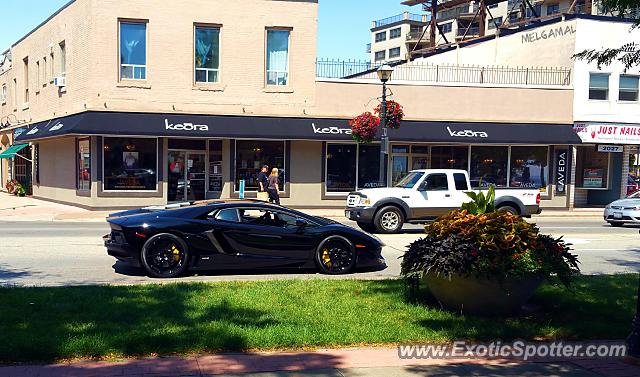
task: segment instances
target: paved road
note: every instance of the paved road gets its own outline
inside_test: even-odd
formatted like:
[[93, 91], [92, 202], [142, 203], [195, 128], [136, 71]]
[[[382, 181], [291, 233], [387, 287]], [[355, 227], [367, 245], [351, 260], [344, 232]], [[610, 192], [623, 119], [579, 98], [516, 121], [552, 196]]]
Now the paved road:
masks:
[[[159, 282], [158, 280], [146, 277], [142, 271], [124, 265], [107, 256], [101, 241], [101, 236], [109, 232], [106, 224], [93, 222], [14, 222], [0, 221], [0, 283], [22, 285], [42, 285], [97, 284], [103, 283], [124, 284]], [[640, 235], [637, 227], [614, 228], [602, 223], [601, 219], [572, 217], [568, 218], [542, 218], [536, 219], [542, 231], [559, 236], [564, 235], [567, 241], [573, 243], [576, 251], [580, 258], [583, 272], [590, 274], [627, 272], [636, 272], [640, 270]], [[387, 245], [383, 252], [389, 267], [383, 271], [352, 274], [346, 278], [382, 278], [398, 276], [399, 270], [399, 258], [406, 246], [421, 235], [421, 226], [410, 226], [403, 234], [380, 236]], [[266, 271], [261, 274], [249, 272], [232, 275], [217, 272], [197, 275], [179, 279], [185, 281], [244, 280], [278, 278], [327, 278], [312, 271], [291, 274], [281, 271]]]

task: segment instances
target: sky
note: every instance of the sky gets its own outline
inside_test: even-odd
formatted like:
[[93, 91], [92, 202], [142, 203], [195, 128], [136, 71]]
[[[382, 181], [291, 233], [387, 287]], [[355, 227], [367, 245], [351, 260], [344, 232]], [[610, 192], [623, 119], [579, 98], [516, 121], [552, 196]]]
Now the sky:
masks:
[[[365, 45], [370, 42], [370, 29], [372, 21], [402, 13], [405, 9], [415, 13], [420, 13], [420, 6], [408, 7], [400, 5], [401, 0], [319, 0], [318, 29], [318, 58], [349, 59], [361, 59], [368, 60], [369, 55], [365, 53]], [[0, 11], [2, 21], [0, 25], [0, 52], [4, 51], [19, 39], [43, 21], [65, 4], [69, 0], [1, 0]]]

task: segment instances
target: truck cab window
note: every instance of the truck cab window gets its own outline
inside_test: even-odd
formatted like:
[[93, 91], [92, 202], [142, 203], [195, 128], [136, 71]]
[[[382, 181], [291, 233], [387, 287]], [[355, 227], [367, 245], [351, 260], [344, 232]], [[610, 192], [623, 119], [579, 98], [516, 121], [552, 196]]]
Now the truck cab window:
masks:
[[423, 191], [447, 191], [448, 187], [447, 174], [432, 174], [427, 177], [422, 185]]
[[465, 175], [461, 173], [454, 173], [453, 178], [454, 176], [455, 189], [459, 191], [468, 191], [469, 189]]

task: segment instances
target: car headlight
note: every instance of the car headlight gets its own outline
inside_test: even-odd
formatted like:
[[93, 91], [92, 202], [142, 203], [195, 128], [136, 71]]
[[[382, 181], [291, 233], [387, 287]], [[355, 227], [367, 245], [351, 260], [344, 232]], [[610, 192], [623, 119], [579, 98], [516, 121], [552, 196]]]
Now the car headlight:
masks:
[[364, 197], [360, 197], [359, 205], [370, 205], [371, 203], [371, 202], [370, 198]]

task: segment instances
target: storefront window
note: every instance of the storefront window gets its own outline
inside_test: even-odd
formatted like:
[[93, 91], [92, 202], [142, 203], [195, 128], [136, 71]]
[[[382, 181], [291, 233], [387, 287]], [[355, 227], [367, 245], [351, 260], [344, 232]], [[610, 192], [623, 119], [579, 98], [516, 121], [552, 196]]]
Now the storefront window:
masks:
[[326, 188], [327, 192], [338, 192], [343, 193], [352, 191], [356, 189], [371, 188], [381, 186], [379, 179], [380, 151], [380, 145], [334, 144], [327, 144], [326, 173]]
[[469, 147], [465, 146], [433, 146], [431, 149], [431, 167], [435, 169], [457, 169], [468, 170], [468, 157]]
[[285, 186], [286, 177], [285, 156], [285, 142], [275, 141], [247, 140], [238, 140], [236, 143], [236, 158], [235, 185], [236, 190], [240, 187], [240, 180], [245, 180], [245, 190], [249, 191], [258, 189], [257, 177], [263, 165], [268, 165], [270, 173], [273, 168], [277, 168], [279, 172], [280, 187], [282, 191]]
[[91, 183], [91, 171], [90, 148], [90, 139], [79, 139], [77, 142], [78, 162], [77, 189], [80, 191], [89, 191]]
[[208, 191], [213, 192], [221, 192], [223, 187], [222, 160], [222, 140], [209, 140], [209, 180]]
[[107, 138], [104, 138], [104, 190], [156, 190], [157, 182], [157, 157], [158, 153], [157, 144], [157, 139], [147, 138]]
[[587, 146], [583, 147], [577, 147], [576, 172], [576, 185], [578, 188], [593, 189], [602, 189], [608, 187], [608, 179], [609, 153], [599, 152], [592, 146]]
[[409, 170], [410, 149], [410, 145], [392, 145], [391, 150], [392, 154], [391, 161], [391, 176], [392, 186], [394, 186], [404, 178], [408, 174]]
[[326, 179], [326, 188], [327, 192], [347, 192], [356, 190], [356, 158], [357, 144], [327, 144], [326, 166], [327, 170]]
[[525, 188], [546, 189], [548, 178], [548, 147], [511, 147], [510, 180], [509, 186], [517, 188]]
[[380, 145], [360, 145], [358, 148], [358, 179], [357, 184], [358, 188], [371, 188], [380, 186], [379, 178], [380, 166]]
[[470, 176], [472, 187], [487, 187], [494, 184], [497, 187], [507, 187], [507, 171], [508, 147], [494, 146], [471, 146], [471, 163]]

